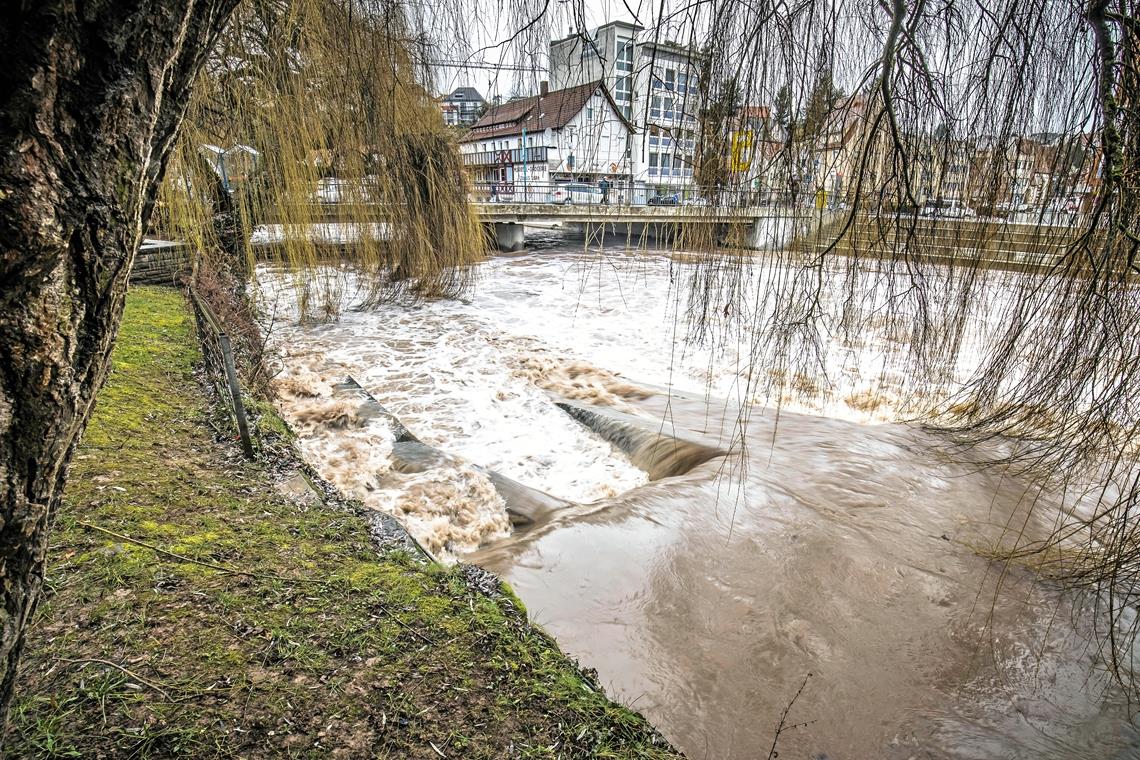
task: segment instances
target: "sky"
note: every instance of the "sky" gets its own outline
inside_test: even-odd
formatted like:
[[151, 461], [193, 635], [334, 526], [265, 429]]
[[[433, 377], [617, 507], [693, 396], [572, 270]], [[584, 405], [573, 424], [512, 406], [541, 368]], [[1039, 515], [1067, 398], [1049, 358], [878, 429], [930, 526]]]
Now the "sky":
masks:
[[576, 28], [592, 29], [609, 21], [641, 19], [643, 24], [652, 19], [651, 4], [645, 0], [577, 0], [520, 0], [528, 7], [530, 19], [546, 8], [542, 19], [529, 30], [529, 38], [517, 38], [512, 31], [525, 25], [508, 10], [508, 4], [499, 0], [472, 0], [463, 3], [463, 28], [451, 24], [435, 33], [442, 43], [436, 83], [441, 93], [451, 92], [457, 86], [472, 86], [488, 100], [496, 94], [506, 98], [518, 91], [534, 93], [546, 70], [546, 49], [550, 39], [564, 37]]
[[[996, 134], [1003, 126], [995, 121], [1005, 102], [1013, 102], [1019, 124], [1010, 125], [1017, 132], [1068, 131], [1090, 125], [1087, 27], [1079, 15], [1073, 16], [1071, 0], [991, 0], [983, 10], [977, 3], [946, 0], [923, 19], [915, 38], [936, 80], [940, 113], [959, 120], [954, 133]], [[616, 20], [632, 21], [651, 28], [664, 17], [663, 39], [692, 39], [691, 24], [682, 32], [685, 10], [696, 0], [431, 0], [430, 19], [424, 19], [437, 43], [436, 88], [441, 95], [459, 86], [472, 86], [486, 99], [536, 93], [546, 70], [546, 53], [550, 40]], [[844, 93], [871, 87], [881, 51], [889, 20], [885, 7], [865, 0], [815, 0], [791, 5], [811, 11], [799, 14], [793, 26], [785, 30], [769, 15], [773, 6], [788, 14], [789, 4], [772, 0], [700, 0], [701, 25], [722, 33], [722, 46], [748, 45], [748, 54], [735, 57], [747, 65], [736, 72], [749, 89], [744, 100], [753, 105], [772, 105], [780, 82], [791, 80], [802, 110], [821, 65], [830, 66], [836, 83]], [[921, 104], [931, 102], [921, 76], [899, 64], [900, 98]], [[996, 38], [1006, 17], [1015, 19], [1012, 29], [1047, 29], [1029, 42]], [[952, 6], [959, 15], [957, 23], [947, 23], [942, 8]], [[997, 50], [998, 63], [987, 67], [984, 61]], [[935, 115], [926, 120], [946, 121], [948, 116]], [[983, 86], [971, 79], [988, 75]]]

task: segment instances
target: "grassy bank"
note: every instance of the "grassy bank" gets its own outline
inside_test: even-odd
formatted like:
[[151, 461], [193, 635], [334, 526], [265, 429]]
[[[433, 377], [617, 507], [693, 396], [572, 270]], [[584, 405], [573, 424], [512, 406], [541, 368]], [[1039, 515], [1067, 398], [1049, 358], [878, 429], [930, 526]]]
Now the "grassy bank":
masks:
[[290, 468], [242, 461], [238, 449], [210, 424], [211, 410], [192, 372], [198, 357], [192, 322], [180, 293], [143, 287], [131, 292], [112, 371], [74, 465], [52, 539], [46, 591], [30, 634], [5, 752], [17, 757], [379, 757], [402, 758], [614, 757], [678, 757], [641, 717], [609, 701], [542, 632], [529, 626], [520, 607], [494, 579], [473, 568], [442, 569], [397, 550], [378, 555], [363, 518], [313, 497], [288, 496], [278, 485]]

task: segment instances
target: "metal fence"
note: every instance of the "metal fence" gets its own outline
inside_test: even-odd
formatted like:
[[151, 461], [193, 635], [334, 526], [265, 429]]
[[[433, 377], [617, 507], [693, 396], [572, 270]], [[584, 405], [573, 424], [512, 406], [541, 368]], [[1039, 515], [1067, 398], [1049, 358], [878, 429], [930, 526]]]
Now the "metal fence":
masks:
[[597, 182], [527, 182], [516, 180], [512, 182], [479, 182], [472, 185], [471, 196], [473, 201], [485, 203], [518, 203], [631, 206], [662, 205], [713, 205], [738, 208], [789, 204], [789, 193], [770, 190], [758, 191], [736, 187], [720, 189], [711, 199], [695, 184], [662, 185], [658, 186], [641, 184], [631, 185], [627, 182], [612, 182], [607, 192], [603, 192]]
[[247, 458], [253, 459], [255, 455], [235, 364], [232, 344], [215, 313], [194, 289], [190, 287], [190, 295], [194, 308], [206, 369], [214, 383], [220, 396], [228, 400], [228, 408], [238, 431], [243, 451]]

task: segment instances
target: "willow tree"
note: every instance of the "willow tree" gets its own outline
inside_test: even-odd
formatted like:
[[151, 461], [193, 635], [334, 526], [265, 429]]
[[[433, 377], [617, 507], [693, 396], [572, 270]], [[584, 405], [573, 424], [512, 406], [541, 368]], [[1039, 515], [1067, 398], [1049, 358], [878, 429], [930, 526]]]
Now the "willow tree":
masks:
[[[721, 201], [743, 196], [757, 178], [795, 205], [792, 215], [813, 218], [812, 233], [759, 257], [744, 249], [742, 230], [678, 235], [691, 264], [678, 271], [681, 329], [688, 340], [738, 348], [746, 355], [744, 397], [779, 403], [794, 386], [814, 389], [821, 403], [845, 384], [828, 359], [855, 346], [888, 346], [876, 373], [861, 377], [871, 387], [890, 384], [899, 396], [898, 416], [942, 428], [967, 445], [999, 440], [999, 465], [1064, 499], [1052, 536], [1031, 540], [1017, 524], [1008, 526], [1000, 556], [1033, 564], [1047, 575], [1089, 589], [1102, 606], [1098, 617], [1117, 676], [1132, 679], [1140, 571], [1140, 319], [1140, 3], [1135, 0], [798, 0], [682, 0], [625, 8], [648, 38], [688, 49], [699, 61], [707, 107], [715, 104], [714, 82], [738, 81], [742, 106], [775, 106], [781, 142], [755, 141], [750, 170], [720, 192]], [[527, 3], [552, 38], [570, 30], [588, 40], [584, 1], [555, 4]], [[918, 210], [944, 193], [988, 218], [961, 224], [921, 217]], [[699, 160], [714, 178], [725, 159], [715, 124]], [[516, 61], [542, 54], [528, 39], [510, 39]], [[660, 94], [643, 75], [635, 104]], [[1024, 258], [1001, 260], [1011, 240]]]
[[[193, 250], [216, 268], [230, 258], [230, 268], [244, 276], [259, 258], [295, 272], [305, 305], [326, 312], [335, 308], [334, 297], [320, 287], [327, 270], [315, 265], [334, 261], [357, 272], [372, 301], [458, 295], [467, 285], [487, 248], [481, 224], [467, 201], [468, 187], [452, 132], [445, 127], [428, 89], [427, 45], [402, 3], [389, 0], [261, 0], [239, 8], [199, 77], [175, 160], [162, 191], [162, 227], [178, 238], [194, 241]], [[258, 155], [256, 170], [223, 193], [216, 192], [219, 168], [202, 159], [204, 145], [216, 150], [252, 146]], [[212, 223], [220, 210], [236, 217], [229, 226]]]
[[[314, 189], [316, 155], [331, 156], [339, 171], [359, 180], [373, 175], [373, 207], [355, 213], [369, 230], [377, 208], [388, 208], [384, 235], [365, 234], [347, 251], [368, 275], [376, 297], [455, 293], [468, 275], [461, 266], [483, 250], [480, 229], [467, 206], [458, 159], [424, 88], [421, 45], [399, 2], [360, 0], [250, 0], [235, 17], [236, 0], [25, 0], [7, 4], [0, 42], [9, 59], [0, 72], [0, 521], [0, 574], [4, 604], [0, 613], [0, 718], [7, 718], [24, 634], [42, 585], [49, 524], [59, 504], [69, 460], [90, 416], [96, 393], [106, 377], [132, 265], [171, 159], [177, 153], [177, 190], [164, 192], [165, 222], [196, 250], [249, 256], [250, 212], [275, 208], [286, 224], [304, 228], [283, 246], [283, 260], [296, 269], [318, 260], [308, 224], [318, 219], [308, 196]], [[268, 182], [232, 209], [241, 224], [227, 236], [214, 222], [220, 195], [196, 154], [204, 140], [223, 141], [233, 138], [266, 147]], [[221, 55], [210, 53], [223, 37]]]
[[[643, 24], [709, 55], [707, 82], [737, 80], [743, 105], [782, 102], [808, 104], [822, 62], [849, 97], [820, 109], [825, 133], [849, 140], [853, 170], [842, 189], [848, 210], [818, 243], [780, 252], [750, 293], [744, 256], [724, 257], [715, 238], [692, 241], [701, 251], [690, 271], [689, 334], [698, 341], [749, 329], [750, 395], [781, 394], [779, 384], [800, 374], [828, 385], [823, 357], [834, 337], [907, 338], [889, 371], [903, 374], [907, 411], [976, 441], [998, 436], [1013, 442], [1007, 464], [1064, 487], [1069, 476], [1097, 498], [1097, 509], [1063, 524], [1045, 544], [1014, 546], [1010, 554], [1048, 559], [1046, 566], [1097, 591], [1106, 604], [1115, 653], [1125, 651], [1138, 630], [1128, 617], [1140, 568], [1140, 468], [1136, 456], [1140, 416], [1140, 304], [1135, 297], [1140, 247], [1140, 82], [1136, 0], [939, 0], [805, 0], [795, 3], [718, 0], [664, 6]], [[456, 283], [437, 251], [457, 251], [475, 227], [456, 190], [440, 182], [455, 166], [444, 136], [406, 126], [425, 123], [416, 64], [417, 28], [379, 2], [255, 2], [229, 52], [255, 52], [241, 71], [228, 71], [237, 56], [220, 56], [201, 74], [237, 0], [25, 0], [10, 7], [0, 34], [7, 57], [0, 78], [0, 293], [0, 496], [0, 557], [4, 598], [0, 650], [5, 665], [0, 704], [8, 705], [23, 631], [41, 584], [47, 527], [59, 501], [67, 463], [106, 371], [131, 263], [195, 86], [195, 138], [182, 145], [179, 175], [185, 194], [167, 196], [172, 219], [189, 238], [213, 248], [191, 153], [202, 141], [262, 143], [281, 182], [257, 193], [244, 208], [276, 209], [285, 229], [311, 224], [314, 212], [294, 191], [315, 179], [313, 156], [325, 154], [352, 188], [375, 185], [374, 205], [409, 209], [409, 217], [388, 216], [390, 246], [365, 245], [350, 254], [391, 293], [449, 292]], [[971, 327], [996, 289], [1009, 289], [977, 240], [959, 240], [950, 258], [907, 208], [922, 200], [923, 172], [941, 176], [956, 150], [969, 145], [970, 179], [999, 205], [1015, 205], [1025, 138], [1040, 131], [1063, 133], [1078, 146], [1083, 165], [1071, 172], [1096, 185], [1048, 264], [1016, 284], [976, 367], [961, 383], [949, 383]], [[540, 45], [568, 21], [584, 32], [584, 4], [514, 0], [494, 9], [506, 17], [518, 60], [541, 59]], [[754, 160], [791, 184], [803, 166], [828, 152], [788, 131], [780, 152]], [[316, 252], [304, 234], [286, 243], [282, 261], [294, 266], [315, 260]], [[429, 20], [448, 18], [456, 31], [477, 17], [452, 2], [434, 6]], [[327, 42], [306, 39], [301, 18], [315, 19]], [[452, 221], [438, 226], [432, 206], [439, 200]], [[302, 102], [344, 105], [301, 113]], [[276, 135], [275, 112], [290, 131]], [[349, 19], [372, 30], [357, 36]]]
[[0, 72], [0, 374], [0, 574], [4, 606], [0, 612], [0, 717], [6, 718], [25, 630], [42, 585], [48, 527], [58, 506], [71, 454], [88, 421], [95, 395], [104, 380], [123, 308], [129, 272], [183, 117], [194, 80], [238, 0], [27, 0], [6, 4], [0, 39], [7, 58]]

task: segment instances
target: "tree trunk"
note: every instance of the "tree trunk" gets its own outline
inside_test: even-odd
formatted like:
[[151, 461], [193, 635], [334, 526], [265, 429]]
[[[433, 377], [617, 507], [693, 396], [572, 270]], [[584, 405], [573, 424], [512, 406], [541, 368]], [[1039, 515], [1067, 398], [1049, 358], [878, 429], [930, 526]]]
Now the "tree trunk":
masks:
[[106, 378], [111, 348], [121, 317], [129, 272], [196, 75], [237, 0], [4, 0], [0, 47], [6, 53], [0, 71], [0, 592], [4, 596], [0, 614], [0, 730], [6, 723], [26, 629], [42, 585], [48, 529], [60, 498], [71, 454], [88, 421], [96, 392]]

